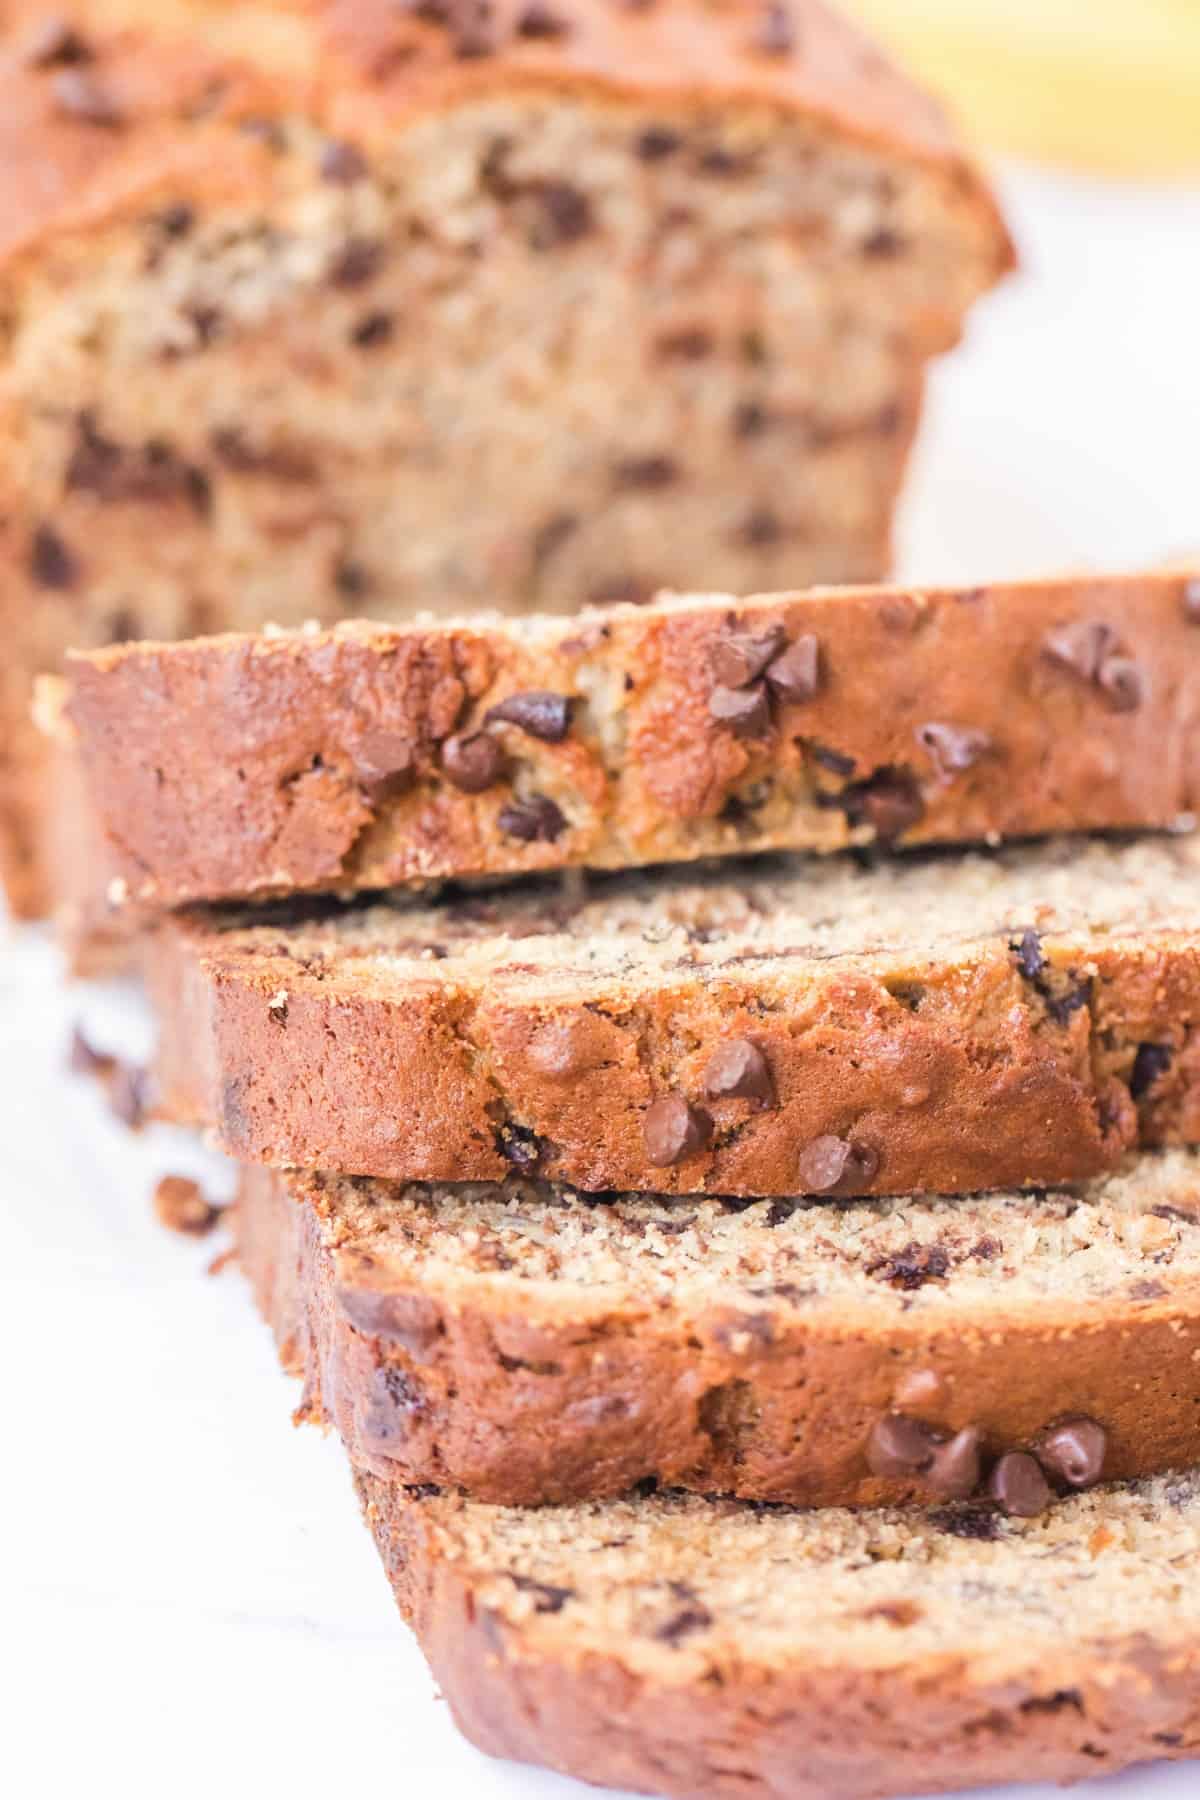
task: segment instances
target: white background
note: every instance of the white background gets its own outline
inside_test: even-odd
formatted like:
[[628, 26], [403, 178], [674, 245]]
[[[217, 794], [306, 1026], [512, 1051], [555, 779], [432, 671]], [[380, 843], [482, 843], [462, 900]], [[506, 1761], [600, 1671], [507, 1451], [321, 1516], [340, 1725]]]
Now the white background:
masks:
[[[64, 1075], [63, 1049], [72, 1019], [85, 1011], [98, 1033], [138, 1035], [141, 1022], [129, 995], [64, 993], [52, 947], [33, 933], [0, 948], [0, 1142], [5, 1146], [0, 1362], [6, 1467], [0, 1471], [0, 1636], [10, 1659], [0, 1681], [0, 1778], [13, 1797], [119, 1793], [128, 1800], [266, 1791], [300, 1800], [386, 1793], [478, 1800], [569, 1800], [585, 1791], [553, 1776], [485, 1761], [457, 1737], [404, 1628], [357, 1516], [337, 1445], [288, 1423], [294, 1397], [235, 1269], [206, 1278], [212, 1247], [175, 1239], [150, 1222], [149, 1197], [156, 1173], [199, 1166], [199, 1149], [165, 1130], [134, 1140], [109, 1121], [89, 1084]], [[968, 347], [939, 375], [902, 535], [905, 565], [914, 577], [964, 579], [1162, 558], [1200, 549], [1200, 197], [1124, 193], [1015, 174], [1008, 182], [1027, 272], [978, 314]], [[1199, 1777], [1187, 1767], [1128, 1775], [1104, 1786], [1105, 1795], [1174, 1800], [1197, 1794]]]

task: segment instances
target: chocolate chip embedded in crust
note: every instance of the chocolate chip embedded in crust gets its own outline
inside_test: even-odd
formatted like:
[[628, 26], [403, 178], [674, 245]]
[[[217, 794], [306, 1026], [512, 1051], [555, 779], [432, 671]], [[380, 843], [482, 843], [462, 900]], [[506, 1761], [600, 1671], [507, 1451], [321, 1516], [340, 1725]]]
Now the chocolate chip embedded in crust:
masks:
[[30, 545], [29, 566], [32, 577], [41, 587], [60, 590], [72, 587], [78, 578], [80, 570], [76, 557], [53, 527], [43, 524], [35, 528]]
[[841, 800], [849, 816], [855, 822], [865, 822], [870, 825], [881, 843], [890, 844], [924, 817], [924, 804], [911, 776], [900, 771], [884, 770], [875, 776], [846, 790]]
[[659, 1098], [649, 1106], [643, 1120], [643, 1134], [647, 1159], [653, 1167], [671, 1167], [695, 1154], [706, 1146], [712, 1134], [713, 1122], [707, 1112], [690, 1104], [682, 1094], [670, 1094]]
[[462, 792], [474, 794], [486, 791], [500, 780], [507, 765], [500, 745], [485, 731], [472, 734], [456, 735], [446, 740], [440, 751], [441, 767], [447, 779]]
[[1111, 709], [1117, 712], [1135, 711], [1141, 705], [1145, 692], [1145, 678], [1137, 663], [1129, 656], [1111, 655], [1102, 662], [1096, 678], [1097, 685], [1105, 696]]
[[211, 1231], [219, 1219], [221, 1209], [208, 1200], [197, 1181], [178, 1175], [166, 1175], [159, 1180], [153, 1193], [153, 1205], [156, 1218], [166, 1228], [185, 1235], [202, 1236]]
[[771, 712], [765, 686], [760, 683], [748, 688], [734, 688], [718, 685], [711, 690], [708, 705], [710, 716], [719, 723], [726, 726], [738, 737], [751, 738], [764, 736], [771, 728]]
[[985, 732], [978, 729], [937, 722], [928, 722], [918, 728], [916, 735], [918, 742], [930, 755], [941, 774], [946, 776], [964, 772], [974, 766], [991, 748], [991, 737]]
[[771, 625], [760, 636], [746, 632], [732, 631], [714, 641], [709, 650], [709, 665], [714, 678], [721, 685], [735, 689], [746, 687], [759, 678], [787, 643], [782, 625]]
[[866, 1459], [870, 1472], [882, 1478], [904, 1477], [923, 1472], [929, 1468], [941, 1441], [938, 1433], [924, 1422], [899, 1414], [887, 1414], [877, 1421], [868, 1437]]
[[1172, 1059], [1172, 1050], [1170, 1046], [1146, 1042], [1139, 1045], [1134, 1061], [1130, 1082], [1130, 1093], [1134, 1100], [1140, 1099], [1170, 1067]]
[[925, 1476], [926, 1485], [941, 1499], [965, 1499], [975, 1492], [981, 1480], [981, 1456], [982, 1434], [979, 1427], [973, 1425], [964, 1428], [937, 1448]]
[[787, 704], [802, 704], [814, 698], [821, 685], [819, 642], [814, 634], [804, 634], [798, 638], [769, 665], [766, 671], [766, 680], [771, 690], [780, 701]]
[[331, 140], [322, 147], [318, 165], [321, 178], [336, 185], [351, 185], [364, 178], [368, 172], [368, 164], [362, 152], [354, 145], [345, 141]]
[[770, 1066], [761, 1049], [749, 1039], [736, 1039], [719, 1047], [709, 1060], [702, 1075], [704, 1091], [708, 1099], [744, 1098], [756, 1101], [765, 1106], [774, 1103], [775, 1091]]
[[1090, 1417], [1082, 1415], [1063, 1420], [1045, 1433], [1034, 1449], [1037, 1459], [1045, 1473], [1075, 1489], [1091, 1487], [1101, 1479], [1108, 1446], [1108, 1435], [1103, 1426]]
[[554, 842], [567, 827], [568, 822], [557, 805], [545, 795], [535, 794], [526, 801], [513, 804], [502, 809], [498, 819], [499, 828], [506, 835], [525, 842]]
[[402, 1453], [401, 1448], [410, 1437], [413, 1425], [429, 1409], [423, 1389], [410, 1375], [394, 1364], [386, 1363], [373, 1368], [356, 1412], [356, 1424], [364, 1447], [372, 1454], [384, 1457], [394, 1457]]
[[546, 1148], [545, 1143], [530, 1128], [507, 1122], [496, 1135], [496, 1145], [502, 1156], [514, 1167], [526, 1172], [534, 1171], [539, 1165]]
[[508, 722], [539, 740], [555, 743], [563, 741], [570, 729], [572, 701], [570, 697], [548, 691], [529, 691], [514, 694], [490, 708], [485, 717], [485, 723]]
[[1051, 1503], [1052, 1492], [1036, 1459], [1026, 1452], [1008, 1452], [1000, 1458], [992, 1471], [988, 1485], [991, 1496], [1009, 1516], [1031, 1518], [1041, 1515]]
[[55, 104], [61, 112], [87, 123], [113, 129], [123, 123], [124, 115], [115, 98], [91, 72], [82, 67], [72, 66], [59, 69], [52, 79], [51, 90]]
[[1030, 927], [1022, 933], [1021, 937], [1010, 944], [1019, 972], [1023, 978], [1033, 984], [1037, 983], [1047, 967], [1038, 932]]
[[1096, 681], [1103, 660], [1115, 648], [1116, 638], [1111, 628], [1101, 621], [1077, 621], [1053, 629], [1043, 641], [1042, 654], [1046, 659], [1072, 671], [1088, 682]]
[[797, 1177], [804, 1192], [829, 1193], [839, 1189], [845, 1192], [854, 1191], [856, 1184], [868, 1184], [877, 1172], [879, 1164], [878, 1154], [868, 1146], [855, 1143], [828, 1133], [812, 1141], [801, 1151], [797, 1165]]

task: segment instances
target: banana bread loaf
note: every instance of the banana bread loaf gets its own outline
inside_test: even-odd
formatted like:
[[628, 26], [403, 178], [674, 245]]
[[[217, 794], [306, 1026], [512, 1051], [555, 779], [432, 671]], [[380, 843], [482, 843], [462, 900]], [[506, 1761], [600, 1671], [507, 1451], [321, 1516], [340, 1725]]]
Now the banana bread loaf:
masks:
[[1144, 1475], [1200, 1459], [1200, 1153], [1173, 1151], [1135, 1159], [1122, 1173], [1068, 1191], [958, 1199], [820, 1203], [594, 1195], [518, 1179], [502, 1185], [395, 1186], [357, 1179], [245, 1169], [235, 1220], [239, 1257], [289, 1368], [305, 1380], [299, 1417], [337, 1427], [356, 1465], [398, 1484], [436, 1483], [488, 1501], [522, 1505], [620, 1495], [640, 1481], [810, 1505], [871, 1504], [981, 1493], [999, 1456], [1016, 1451], [1045, 1455], [1071, 1426], [1084, 1480]]
[[308, 899], [248, 912], [195, 911], [166, 918], [147, 948], [149, 982], [161, 1025], [159, 1074], [168, 1113], [211, 1125], [240, 1159], [402, 1179], [493, 1180], [517, 1169], [597, 1189], [772, 1195], [970, 1191], [1086, 1178], [1114, 1165], [1131, 1144], [1200, 1143], [1200, 836], [1122, 843], [1063, 840], [993, 853], [912, 853], [864, 867], [855, 858], [763, 859], [701, 873], [594, 878], [589, 895], [549, 883], [429, 905], [349, 906]]
[[404, 882], [571, 866], [626, 867], [768, 848], [836, 849], [849, 843], [989, 840], [1065, 831], [1170, 825], [1200, 807], [1200, 579], [1181, 572], [944, 591], [876, 589], [755, 598], [672, 598], [575, 619], [437, 623], [394, 629], [358, 624], [316, 633], [121, 648], [72, 661], [65, 734], [77, 733], [86, 783], [112, 851], [116, 899], [158, 905], [305, 889], [367, 890]]
[[1197, 1755], [1200, 1741], [1200, 1479], [1192, 1472], [1082, 1493], [1037, 1518], [1004, 1518], [966, 1504], [929, 1511], [799, 1511], [669, 1494], [556, 1509], [502, 1509], [358, 1476], [359, 1494], [392, 1583], [461, 1729], [481, 1749], [618, 1788], [702, 1800], [875, 1800], [1011, 1781], [1066, 1782], [1113, 1772], [1137, 1761]]
[[372, 612], [392, 618], [426, 605], [560, 608], [701, 582], [740, 591], [811, 580], [871, 579], [885, 569], [892, 510], [930, 357], [954, 343], [969, 305], [1012, 261], [996, 206], [935, 107], [818, 0], [658, 0], [651, 6], [438, 1], [73, 0], [51, 19], [43, 0], [9, 0], [0, 52], [0, 389], [4, 668], [0, 683], [0, 813], [13, 898], [34, 907], [33, 824], [45, 769], [26, 717], [30, 677], [74, 646]]

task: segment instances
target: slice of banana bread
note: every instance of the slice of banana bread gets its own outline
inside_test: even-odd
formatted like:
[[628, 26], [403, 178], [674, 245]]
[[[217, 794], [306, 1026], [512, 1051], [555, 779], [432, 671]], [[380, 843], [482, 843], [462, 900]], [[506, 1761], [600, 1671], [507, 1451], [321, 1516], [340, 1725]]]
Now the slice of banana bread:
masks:
[[488, 1501], [524, 1505], [619, 1495], [647, 1478], [689, 1489], [811, 1505], [869, 1504], [982, 1493], [999, 1457], [1017, 1451], [1053, 1460], [1072, 1430], [1080, 1483], [1142, 1475], [1200, 1460], [1200, 1152], [1172, 1151], [1134, 1159], [1123, 1172], [1065, 1192], [834, 1203], [593, 1194], [517, 1179], [502, 1185], [401, 1186], [246, 1168], [235, 1218], [239, 1257], [290, 1369], [305, 1379], [299, 1416], [337, 1427], [356, 1465], [398, 1484], [436, 1483]]
[[482, 1749], [616, 1787], [698, 1800], [873, 1800], [1011, 1781], [1069, 1782], [1145, 1761], [1200, 1753], [1200, 1477], [1188, 1473], [1080, 1494], [1037, 1519], [1001, 1518], [965, 1505], [932, 1511], [805, 1512], [671, 1495], [536, 1511], [490, 1507], [358, 1477], [360, 1497], [395, 1591], [461, 1728]]
[[0, 50], [0, 317], [2, 328], [0, 811], [14, 896], [36, 903], [31, 841], [43, 764], [26, 719], [30, 678], [75, 645], [339, 617], [364, 605], [391, 618], [427, 605], [568, 608], [587, 600], [703, 583], [744, 591], [789, 581], [870, 579], [886, 569], [890, 520], [930, 358], [954, 343], [969, 305], [1013, 260], [994, 202], [935, 106], [817, 0], [656, 0], [655, 4], [325, 0], [282, 6], [266, 0], [74, 0], [53, 18], [43, 0], [8, 0]]
[[573, 866], [618, 868], [770, 848], [830, 849], [869, 842], [995, 841], [1054, 832], [1170, 825], [1200, 807], [1200, 579], [1178, 572], [954, 590], [830, 590], [736, 601], [724, 596], [677, 597], [564, 619], [342, 626], [332, 632], [131, 646], [73, 660], [64, 729], [77, 733], [86, 782], [115, 857], [119, 898], [157, 905], [305, 889], [366, 890], [404, 882]]
[[252, 912], [196, 912], [166, 918], [146, 951], [161, 1026], [160, 1077], [168, 1112], [215, 1126], [227, 1148], [243, 1159], [400, 1179], [493, 1179], [517, 1169], [595, 1188], [744, 1194], [953, 1192], [1081, 1179], [1113, 1166], [1129, 1145], [1200, 1141], [1200, 837], [1122, 843], [1062, 841], [992, 853], [923, 853], [862, 866], [854, 857], [763, 860], [702, 873], [596, 878], [589, 895], [549, 883], [424, 906], [292, 901]]

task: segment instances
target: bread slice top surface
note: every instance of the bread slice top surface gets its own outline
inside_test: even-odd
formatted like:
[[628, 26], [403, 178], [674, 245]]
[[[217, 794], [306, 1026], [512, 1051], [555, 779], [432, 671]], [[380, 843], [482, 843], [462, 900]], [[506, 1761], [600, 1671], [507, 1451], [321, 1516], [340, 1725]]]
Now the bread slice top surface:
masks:
[[583, 1194], [568, 1185], [513, 1178], [509, 1183], [405, 1184], [297, 1173], [280, 1176], [296, 1199], [314, 1206], [342, 1294], [422, 1291], [452, 1305], [478, 1300], [519, 1316], [528, 1308], [560, 1321], [625, 1308], [635, 1317], [665, 1309], [700, 1314], [764, 1310], [818, 1330], [886, 1329], [923, 1318], [944, 1328], [958, 1314], [967, 1333], [1020, 1313], [1069, 1325], [1104, 1308], [1106, 1318], [1194, 1311], [1200, 1298], [1200, 1151], [1174, 1150], [1131, 1158], [1118, 1173], [1062, 1190], [939, 1198], [750, 1201], [705, 1195]]

